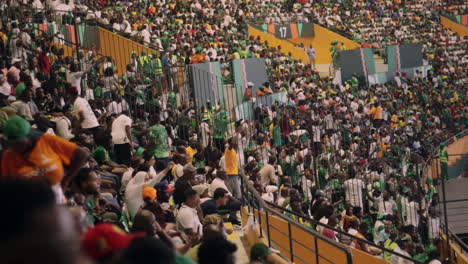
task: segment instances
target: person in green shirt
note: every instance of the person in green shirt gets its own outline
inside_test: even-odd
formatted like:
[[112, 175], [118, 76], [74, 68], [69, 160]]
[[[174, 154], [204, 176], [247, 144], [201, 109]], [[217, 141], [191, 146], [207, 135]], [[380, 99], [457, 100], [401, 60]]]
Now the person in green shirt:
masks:
[[228, 118], [228, 114], [223, 108], [216, 116], [215, 114], [214, 123], [214, 127], [213, 140], [215, 144], [216, 148], [217, 148], [222, 152], [224, 152], [225, 146], [225, 135], [228, 129], [228, 126], [230, 122]]
[[157, 161], [163, 161], [167, 165], [169, 161], [169, 157], [168, 136], [167, 131], [165, 127], [160, 123], [160, 115], [152, 115], [150, 122], [151, 127], [148, 130], [149, 133], [148, 138], [150, 142], [149, 145], [152, 147], [149, 147], [150, 151], [155, 157]]

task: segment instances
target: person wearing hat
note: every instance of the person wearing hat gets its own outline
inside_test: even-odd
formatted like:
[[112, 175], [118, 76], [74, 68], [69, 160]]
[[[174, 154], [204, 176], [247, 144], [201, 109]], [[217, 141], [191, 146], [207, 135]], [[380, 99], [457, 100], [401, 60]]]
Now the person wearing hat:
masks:
[[248, 82], [247, 85], [247, 87], [244, 92], [244, 100], [246, 101], [250, 101], [252, 98], [252, 90], [254, 86], [254, 83], [250, 82]]
[[162, 207], [167, 209], [170, 207], [169, 203], [173, 192], [175, 189], [168, 184], [164, 182], [161, 182], [157, 184], [156, 183], [155, 188], [157, 192], [157, 198], [156, 196], [157, 201], [161, 204]]
[[106, 259], [108, 261], [117, 257], [117, 255], [125, 250], [135, 238], [144, 236], [144, 233], [129, 234], [112, 224], [108, 223], [100, 223], [83, 234], [81, 241], [81, 247], [86, 256], [99, 263], [105, 263]]
[[202, 204], [206, 201], [211, 199], [211, 198], [209, 194], [209, 189], [207, 184], [199, 184], [192, 187], [198, 193], [200, 197], [200, 203]]
[[[3, 127], [3, 133], [7, 140], [9, 148], [3, 153], [0, 179], [4, 179], [14, 177], [20, 177], [42, 179], [50, 183], [56, 195], [58, 203], [64, 203], [65, 201], [62, 190], [62, 186], [68, 187], [71, 182], [78, 172], [88, 159], [89, 155], [86, 151], [75, 144], [53, 135], [41, 133], [31, 129], [29, 122], [19, 116], [15, 115], [7, 120]], [[66, 173], [63, 167], [67, 167]]]
[[251, 247], [250, 252], [250, 264], [265, 264], [276, 263], [273, 255], [270, 249], [264, 244], [262, 242], [258, 242]]
[[185, 202], [185, 198], [184, 194], [188, 189], [192, 189], [192, 185], [196, 182], [195, 177], [196, 168], [195, 168], [192, 164], [188, 163], [184, 165], [183, 170], [183, 175], [179, 178], [176, 181], [174, 186], [175, 190], [173, 195], [174, 203], [179, 206], [183, 203]]

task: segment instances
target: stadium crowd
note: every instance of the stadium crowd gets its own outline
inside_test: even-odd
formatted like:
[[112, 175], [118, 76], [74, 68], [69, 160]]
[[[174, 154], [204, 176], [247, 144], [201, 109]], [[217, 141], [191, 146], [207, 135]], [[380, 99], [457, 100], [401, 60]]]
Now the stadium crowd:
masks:
[[[216, 1], [164, 3], [158, 1], [140, 2], [43, 2], [35, 0], [32, 7], [50, 7], [53, 11], [2, 20], [0, 115], [2, 142], [0, 199], [12, 217], [2, 217], [2, 226], [10, 227], [0, 245], [8, 253], [0, 256], [8, 262], [23, 262], [46, 257], [59, 263], [81, 262], [84, 256], [98, 263], [140, 263], [151, 261], [166, 263], [234, 263], [236, 247], [227, 237], [239, 227], [239, 207], [249, 201], [242, 195], [241, 174], [251, 181], [263, 199], [286, 209], [286, 215], [332, 239], [394, 263], [402, 263], [406, 260], [381, 251], [377, 245], [423, 262], [438, 263], [438, 231], [440, 223], [436, 182], [421, 176], [422, 161], [442, 142], [468, 126], [466, 52], [458, 49], [467, 43], [440, 27], [430, 15], [410, 20], [408, 30], [394, 35], [363, 36], [367, 29], [359, 29], [360, 38], [383, 45], [412, 36], [421, 37], [410, 41], [427, 42], [426, 57], [433, 68], [426, 74], [410, 79], [403, 74], [384, 84], [367, 87], [364, 81], [355, 77], [344, 85], [334, 84], [330, 78], [322, 78], [311, 67], [247, 35], [245, 17], [263, 11], [260, 7], [283, 8], [280, 4], [267, 2], [255, 7], [251, 2]], [[254, 109], [255, 120], [236, 120], [229, 109], [208, 103], [200, 110], [195, 109], [192, 102], [180, 100], [180, 94], [173, 91], [162, 92], [156, 76], [173, 65], [218, 60], [222, 62], [247, 57], [266, 58], [270, 74], [270, 90], [287, 92], [287, 102]], [[138, 37], [158, 48], [158, 54], [134, 54], [123, 77], [117, 77], [112, 59], [99, 57], [95, 51], [80, 51], [75, 58], [63, 56], [63, 50], [52, 44], [53, 36], [35, 34], [27, 22], [39, 20], [66, 24], [72, 14], [81, 19], [95, 19], [125, 33]], [[315, 2], [311, 7], [329, 8], [313, 14], [326, 22], [362, 17], [364, 24], [376, 25], [388, 19], [354, 15], [353, 10], [373, 10], [375, 6], [363, 9], [357, 4], [348, 10]], [[271, 250], [259, 243], [251, 249], [251, 263], [265, 263], [271, 256]], [[383, 17], [389, 16], [391, 22], [400, 21], [386, 2], [379, 2]], [[422, 25], [413, 21], [430, 24], [427, 35], [414, 33]], [[30, 250], [31, 254], [18, 254], [18, 248]], [[326, 24], [332, 28], [354, 23]], [[70, 213], [76, 225], [69, 226]], [[37, 248], [36, 241], [43, 241], [42, 248]], [[336, 12], [333, 19], [324, 14]], [[390, 25], [382, 30], [395, 31]], [[39, 179], [31, 182], [23, 178]], [[355, 237], [371, 241], [365, 243]], [[391, 36], [389, 41], [380, 36]]]

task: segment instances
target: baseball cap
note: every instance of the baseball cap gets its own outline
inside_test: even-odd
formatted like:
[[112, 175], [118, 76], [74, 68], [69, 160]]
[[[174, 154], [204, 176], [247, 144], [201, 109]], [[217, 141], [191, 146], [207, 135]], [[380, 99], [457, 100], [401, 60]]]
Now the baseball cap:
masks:
[[96, 225], [90, 229], [83, 235], [81, 244], [82, 248], [87, 255], [93, 259], [97, 260], [108, 255], [117, 250], [126, 248], [135, 237], [145, 236], [143, 233], [129, 234], [125, 232], [115, 225], [107, 223], [102, 223]]
[[196, 191], [197, 191], [198, 194], [201, 195], [208, 189], [208, 186], [204, 184], [198, 184], [200, 185], [196, 185], [191, 188], [194, 189]]
[[248, 82], [247, 85], [248, 87], [252, 87], [255, 85], [251, 82]]
[[161, 182], [155, 185], [155, 190], [156, 188], [157, 192], [170, 192], [175, 190], [176, 189], [172, 187], [168, 184], [163, 182]]
[[183, 169], [184, 173], [187, 172], [196, 172], [196, 168], [191, 164], [189, 163], [185, 165], [184, 165]]

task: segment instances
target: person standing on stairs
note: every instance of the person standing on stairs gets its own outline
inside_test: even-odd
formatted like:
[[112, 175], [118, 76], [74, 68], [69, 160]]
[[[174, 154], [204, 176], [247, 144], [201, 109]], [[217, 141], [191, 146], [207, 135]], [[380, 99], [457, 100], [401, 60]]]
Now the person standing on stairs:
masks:
[[316, 50], [312, 47], [314, 46], [310, 45], [308, 50], [307, 51], [312, 69], [316, 70], [316, 59], [315, 61], [316, 55]]

